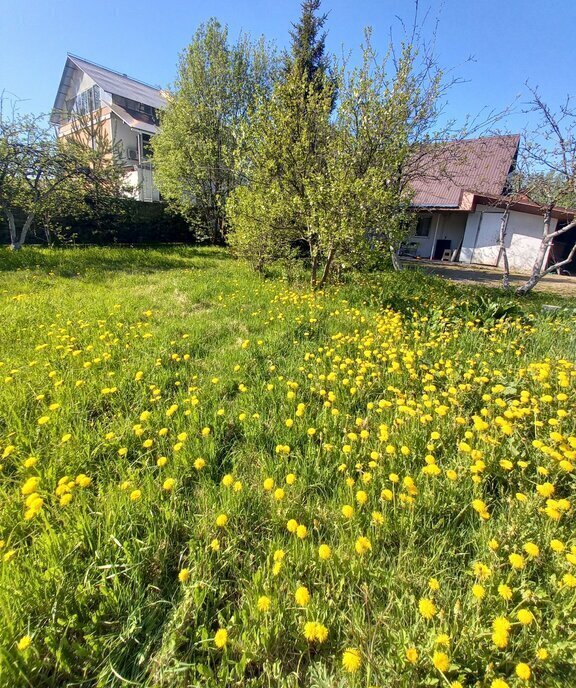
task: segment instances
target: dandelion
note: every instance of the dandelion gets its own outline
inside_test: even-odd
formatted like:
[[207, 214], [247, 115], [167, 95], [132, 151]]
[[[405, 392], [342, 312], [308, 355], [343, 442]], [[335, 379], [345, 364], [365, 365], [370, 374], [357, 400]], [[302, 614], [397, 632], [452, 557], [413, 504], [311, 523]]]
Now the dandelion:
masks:
[[307, 535], [307, 527], [301, 524], [297, 526], [296, 530], [296, 534], [299, 539], [305, 539]]
[[294, 519], [289, 519], [287, 523], [287, 530], [291, 533], [296, 533], [298, 526], [298, 522]]
[[436, 669], [443, 673], [447, 671], [450, 665], [450, 661], [447, 654], [443, 652], [435, 651], [432, 658], [432, 661]]
[[228, 639], [228, 633], [226, 629], [220, 628], [216, 633], [214, 639], [214, 643], [217, 648], [220, 649], [224, 648], [227, 643]]
[[271, 604], [271, 601], [269, 597], [263, 595], [258, 598], [257, 603], [257, 609], [261, 612], [268, 612], [270, 608]]
[[22, 652], [26, 650], [31, 646], [32, 640], [31, 636], [27, 635], [25, 635], [18, 641], [16, 646], [18, 651]]
[[515, 670], [516, 675], [522, 680], [527, 681], [531, 678], [531, 670], [528, 664], [521, 662], [516, 665]]
[[227, 525], [228, 521], [229, 520], [227, 515], [225, 514], [219, 514], [216, 519], [216, 524], [219, 528], [223, 528]]
[[523, 569], [525, 565], [525, 561], [522, 555], [515, 553], [511, 553], [508, 558], [510, 565], [515, 569]]
[[421, 598], [418, 603], [419, 612], [423, 618], [428, 619], [432, 619], [436, 615], [437, 611], [436, 606], [433, 601], [427, 598]]
[[503, 599], [507, 601], [511, 599], [513, 595], [513, 591], [512, 590], [508, 585], [504, 584], [499, 584], [498, 589], [498, 593]]
[[530, 625], [534, 621], [534, 617], [531, 611], [526, 609], [520, 609], [517, 613], [517, 618], [519, 622], [523, 625]]
[[197, 458], [194, 462], [194, 468], [198, 471], [202, 470], [206, 465], [205, 459], [201, 458]]
[[303, 632], [304, 636], [308, 642], [315, 642], [322, 643], [327, 639], [328, 635], [328, 631], [327, 627], [320, 623], [315, 621], [309, 621], [304, 624]]
[[370, 541], [366, 536], [361, 536], [356, 539], [355, 545], [355, 550], [358, 555], [363, 555], [372, 550], [372, 546]]
[[535, 558], [539, 556], [540, 552], [539, 547], [535, 544], [531, 542], [529, 542], [525, 544], [523, 548], [527, 555], [533, 558]]
[[344, 650], [342, 657], [342, 665], [345, 671], [350, 673], [354, 673], [358, 671], [361, 665], [361, 655], [359, 650], [354, 648], [349, 647]]
[[142, 491], [138, 489], [134, 489], [130, 494], [130, 500], [135, 502], [140, 500], [142, 495]]
[[295, 599], [296, 603], [299, 606], [303, 607], [307, 606], [310, 600], [310, 594], [308, 589], [304, 586], [301, 586], [296, 589], [295, 594]]
[[320, 559], [322, 560], [326, 560], [330, 559], [332, 552], [330, 547], [326, 544], [321, 544], [318, 549], [318, 554]]
[[215, 538], [211, 540], [210, 545], [210, 549], [215, 552], [219, 551], [220, 549], [220, 544], [219, 539]]
[[342, 511], [343, 516], [348, 519], [352, 518], [353, 514], [354, 514], [354, 510], [352, 506], [346, 504], [346, 505], [342, 506], [341, 512]]
[[191, 574], [188, 568], [184, 568], [179, 571], [178, 578], [181, 583], [186, 583], [189, 581]]
[[484, 598], [486, 593], [485, 590], [484, 586], [483, 586], [479, 584], [474, 584], [472, 587], [472, 593], [475, 598], [479, 600], [483, 599]]
[[509, 688], [509, 684], [504, 680], [499, 678], [495, 678], [492, 682], [491, 681], [490, 688]]
[[413, 647], [411, 647], [406, 649], [405, 653], [407, 661], [412, 664], [415, 664], [418, 660], [419, 655], [417, 649]]
[[174, 489], [176, 482], [177, 481], [173, 478], [167, 478], [163, 483], [162, 488], [163, 486], [163, 490], [170, 492]]

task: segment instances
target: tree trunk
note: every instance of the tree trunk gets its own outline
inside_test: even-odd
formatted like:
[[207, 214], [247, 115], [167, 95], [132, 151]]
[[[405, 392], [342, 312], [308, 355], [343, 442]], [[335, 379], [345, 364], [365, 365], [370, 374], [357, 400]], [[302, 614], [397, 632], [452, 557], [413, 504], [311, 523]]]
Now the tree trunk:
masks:
[[27, 237], [27, 234], [34, 219], [35, 215], [34, 213], [29, 213], [23, 226], [21, 232], [19, 243], [19, 248], [24, 245]]
[[542, 240], [534, 263], [531, 275], [527, 282], [516, 290], [516, 294], [523, 296], [530, 292], [543, 276], [542, 268], [550, 242], [549, 236], [550, 232], [551, 214], [551, 208], [547, 208], [544, 217], [544, 228]]
[[16, 246], [17, 242], [15, 221], [13, 213], [9, 210], [5, 210], [5, 214], [8, 221], [10, 237], [10, 248], [13, 250], [17, 250], [18, 247]]
[[312, 257], [311, 266], [311, 285], [312, 289], [316, 288], [317, 279], [318, 261], [318, 255], [317, 251], [311, 252]]
[[395, 271], [400, 271], [402, 270], [402, 266], [399, 259], [396, 251], [393, 246], [390, 246], [390, 251], [392, 263], [393, 267]]
[[332, 246], [329, 250], [322, 276], [316, 288], [322, 288], [326, 284], [330, 271], [334, 257], [335, 251]]
[[509, 210], [507, 207], [503, 215], [502, 215], [499, 232], [499, 242], [503, 264], [503, 272], [502, 285], [505, 290], [509, 289], [510, 285], [510, 274], [509, 263], [505, 243], [506, 233], [509, 216]]

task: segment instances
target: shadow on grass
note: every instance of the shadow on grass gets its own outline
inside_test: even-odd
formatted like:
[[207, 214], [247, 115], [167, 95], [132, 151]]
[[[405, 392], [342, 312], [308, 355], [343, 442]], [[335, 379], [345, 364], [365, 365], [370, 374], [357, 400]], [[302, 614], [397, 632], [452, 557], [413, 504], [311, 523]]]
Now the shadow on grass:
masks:
[[213, 247], [196, 247], [180, 245], [153, 245], [134, 247], [107, 247], [81, 246], [61, 248], [44, 248], [29, 246], [15, 252], [8, 249], [0, 250], [0, 272], [29, 271], [52, 274], [63, 277], [89, 276], [110, 272], [142, 273], [180, 269], [207, 269], [214, 266], [213, 261], [228, 261], [232, 259], [224, 249]]

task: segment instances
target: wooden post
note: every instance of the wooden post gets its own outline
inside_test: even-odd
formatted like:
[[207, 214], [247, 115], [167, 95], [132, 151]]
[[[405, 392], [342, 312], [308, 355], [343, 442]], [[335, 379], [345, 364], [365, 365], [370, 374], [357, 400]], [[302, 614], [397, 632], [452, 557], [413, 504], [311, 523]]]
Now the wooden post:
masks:
[[441, 216], [439, 212], [436, 217], [435, 227], [433, 237], [432, 245], [429, 259], [432, 260], [433, 258], [438, 231]]

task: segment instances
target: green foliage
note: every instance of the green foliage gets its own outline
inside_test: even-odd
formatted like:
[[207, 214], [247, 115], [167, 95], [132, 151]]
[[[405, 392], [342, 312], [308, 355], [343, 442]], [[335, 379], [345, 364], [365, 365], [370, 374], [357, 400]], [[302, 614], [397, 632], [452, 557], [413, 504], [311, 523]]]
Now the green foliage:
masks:
[[[104, 132], [103, 123], [91, 114], [89, 119], [81, 118], [74, 121], [71, 135], [57, 139], [43, 117], [21, 116], [15, 108], [11, 110], [2, 98], [0, 102], [0, 209], [8, 222], [11, 248], [18, 249], [25, 243], [33, 224], [42, 228], [49, 244], [55, 235], [62, 237], [64, 227], [56, 221], [57, 217], [90, 217], [97, 225], [104, 215], [112, 215], [120, 210], [118, 204], [125, 189], [123, 185], [124, 171], [114, 160], [112, 146]], [[22, 217], [21, 228], [15, 222]]]
[[[312, 285], [323, 286], [335, 264], [342, 268], [372, 263], [371, 254], [394, 251], [408, 232], [411, 194], [405, 172], [414, 149], [414, 137], [421, 129], [423, 119], [430, 118], [437, 89], [436, 82], [427, 91], [425, 105], [415, 72], [416, 56], [413, 46], [407, 47], [391, 69], [391, 54], [379, 61], [371, 45], [368, 33], [361, 67], [348, 72], [342, 67], [329, 77], [319, 69], [309, 81], [306, 71], [299, 68], [297, 59], [267, 101], [261, 103], [246, 129], [238, 165], [249, 182], [230, 195], [229, 208], [232, 230], [230, 242], [237, 255], [247, 258], [260, 269], [264, 263], [285, 255], [294, 246], [304, 246], [310, 255]], [[334, 95], [337, 91], [339, 98], [333, 115]], [[322, 78], [325, 87], [317, 86]]]
[[[357, 277], [349, 284], [314, 292], [276, 280], [263, 280], [220, 250], [184, 248], [146, 250], [107, 248], [44, 250], [26, 247], [20, 252], [1, 251], [3, 337], [0, 341], [0, 679], [1, 688], [88, 686], [159, 688], [314, 688], [376, 686], [490, 686], [497, 678], [520, 687], [514, 671], [520, 661], [531, 666], [531, 685], [559, 688], [575, 685], [574, 479], [576, 338], [574, 313], [540, 314], [541, 296], [531, 295], [506, 317], [472, 322], [477, 292], [413, 270]], [[498, 648], [491, 637], [497, 616], [511, 622], [506, 648]], [[309, 642], [303, 632], [308, 621], [322, 623], [329, 633], [324, 642]], [[341, 654], [349, 647], [358, 649], [361, 664], [356, 673], [344, 671]], [[434, 600], [436, 615], [427, 620], [418, 612], [421, 597]], [[442, 674], [431, 661], [437, 651], [446, 652], [450, 665]], [[304, 584], [311, 593], [307, 607], [296, 604], [295, 590]], [[303, 539], [286, 529], [291, 518], [308, 527]], [[372, 549], [360, 555], [356, 547], [358, 536], [368, 537]], [[218, 629], [228, 630], [227, 644], [219, 650], [214, 641]], [[521, 551], [525, 567], [512, 569], [508, 556]], [[516, 614], [528, 609], [534, 621], [523, 626]], [[497, 588], [509, 584], [513, 599], [505, 600]], [[44, 501], [28, 519], [24, 515], [37, 498]], [[331, 547], [329, 559], [319, 558], [320, 543]], [[489, 518], [479, 515], [476, 500], [484, 500]], [[271, 599], [268, 612], [257, 607], [263, 595]], [[508, 299], [493, 290], [491, 299], [506, 306]], [[408, 662], [406, 649], [417, 648], [417, 662]], [[344, 504], [354, 507], [352, 519], [342, 514]], [[215, 525], [219, 514], [228, 515], [226, 526]], [[483, 598], [474, 596], [475, 585], [483, 586]], [[276, 571], [277, 549], [285, 553]], [[31, 496], [30, 478], [39, 478]]]
[[184, 215], [194, 227], [197, 237], [204, 236], [220, 244], [224, 239], [227, 227], [225, 205], [228, 195], [238, 184], [239, 179], [234, 169], [233, 160], [238, 144], [239, 127], [246, 119], [254, 99], [267, 93], [274, 68], [274, 57], [263, 39], [254, 45], [244, 34], [235, 45], [230, 45], [227, 28], [220, 25], [214, 18], [199, 27], [190, 45], [181, 55], [178, 76], [173, 91], [169, 93], [166, 108], [160, 112], [160, 131], [152, 139], [155, 179], [162, 194], [172, 206]]

